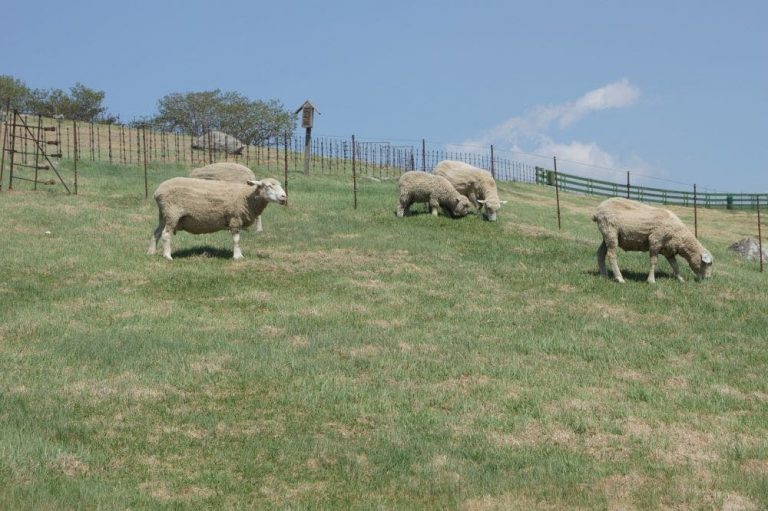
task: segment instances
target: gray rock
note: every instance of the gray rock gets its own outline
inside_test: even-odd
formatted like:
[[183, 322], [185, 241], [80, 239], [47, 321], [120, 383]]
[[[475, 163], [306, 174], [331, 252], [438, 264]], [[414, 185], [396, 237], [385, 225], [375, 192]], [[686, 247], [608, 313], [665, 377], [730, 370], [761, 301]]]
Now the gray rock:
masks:
[[[758, 239], [747, 237], [735, 242], [727, 248], [728, 249], [742, 256], [744, 259], [757, 261], [759, 252], [760, 252]], [[768, 246], [762, 250], [762, 258], [764, 262], [768, 260]]]
[[208, 150], [210, 143], [213, 151], [221, 151], [230, 154], [235, 154], [240, 155], [246, 146], [243, 143], [234, 137], [225, 133], [218, 131], [211, 131], [192, 140], [192, 149]]

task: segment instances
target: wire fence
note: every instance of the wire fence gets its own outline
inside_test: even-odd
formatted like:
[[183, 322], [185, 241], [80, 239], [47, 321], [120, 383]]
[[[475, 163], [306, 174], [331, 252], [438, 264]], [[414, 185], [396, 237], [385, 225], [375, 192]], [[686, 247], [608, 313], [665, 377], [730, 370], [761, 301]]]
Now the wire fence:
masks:
[[[223, 146], [215, 144], [209, 133], [207, 143], [200, 143], [200, 137], [155, 129], [150, 125], [139, 128], [122, 125], [79, 122], [33, 116], [21, 116], [29, 126], [33, 126], [44, 139], [43, 146], [54, 148], [54, 156], [59, 160], [100, 162], [115, 165], [136, 166], [171, 163], [192, 168], [219, 161], [232, 161], [265, 169], [269, 173], [302, 171], [304, 163], [304, 136], [272, 136], [258, 144], [241, 144], [236, 141], [229, 148], [229, 137], [223, 139]], [[553, 185], [555, 172], [546, 168], [547, 157], [497, 150], [493, 147], [449, 146], [434, 147], [425, 140], [400, 142], [369, 140], [351, 137], [316, 136], [311, 141], [309, 169], [315, 174], [352, 174], [353, 161], [358, 175], [381, 179], [397, 179], [403, 171], [414, 170], [430, 171], [441, 160], [459, 160], [490, 171], [496, 180]], [[736, 209], [755, 209], [757, 194], [697, 192], [694, 185], [686, 191], [630, 184], [630, 173], [626, 171], [626, 183], [559, 172], [558, 182], [560, 189], [573, 192], [606, 196], [625, 196], [642, 201], [676, 205]], [[31, 132], [17, 139], [15, 147], [9, 147], [14, 129], [13, 115], [6, 111], [0, 127], [0, 139], [3, 149], [0, 165], [0, 189], [4, 188], [3, 174], [12, 160], [14, 165], [35, 170], [35, 178], [28, 180], [50, 184], [54, 175], [45, 176], [54, 169], [38, 168], [40, 158]], [[761, 194], [761, 203], [768, 204], [768, 194]], [[597, 168], [591, 168], [582, 173], [594, 173]], [[615, 174], [616, 169], [601, 169]]]

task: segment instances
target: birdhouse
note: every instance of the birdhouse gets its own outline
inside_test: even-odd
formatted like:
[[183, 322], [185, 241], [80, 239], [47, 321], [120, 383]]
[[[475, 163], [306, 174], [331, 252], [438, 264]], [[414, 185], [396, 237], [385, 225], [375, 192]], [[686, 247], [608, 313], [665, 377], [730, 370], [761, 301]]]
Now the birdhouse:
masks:
[[298, 114], [300, 111], [302, 114], [301, 128], [312, 128], [313, 126], [314, 113], [316, 108], [311, 102], [307, 100], [299, 108], [295, 113]]

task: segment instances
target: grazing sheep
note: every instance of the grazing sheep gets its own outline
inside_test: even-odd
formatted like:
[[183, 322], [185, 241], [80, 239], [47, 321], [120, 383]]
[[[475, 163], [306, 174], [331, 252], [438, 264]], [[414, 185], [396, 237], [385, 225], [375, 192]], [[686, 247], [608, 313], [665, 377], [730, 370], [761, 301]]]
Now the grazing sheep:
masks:
[[[234, 162], [218, 162], [194, 169], [190, 172], [190, 177], [194, 178], [225, 181], [231, 182], [246, 183], [250, 180], [256, 180], [256, 177], [252, 170], [245, 166]], [[263, 226], [260, 214], [255, 221], [255, 233], [263, 232]]]
[[163, 245], [163, 258], [172, 261], [170, 243], [171, 236], [180, 230], [196, 234], [211, 233], [226, 229], [231, 232], [234, 246], [233, 251], [233, 258], [237, 260], [243, 258], [239, 243], [241, 229], [250, 225], [258, 218], [270, 202], [286, 204], [286, 194], [278, 181], [268, 178], [259, 181], [251, 180], [244, 184], [182, 177], [167, 180], [160, 184], [154, 194], [159, 209], [159, 223], [153, 233], [148, 252], [149, 256], [154, 254], [158, 240], [162, 237]]
[[650, 256], [650, 270], [647, 280], [650, 284], [655, 282], [655, 270], [659, 253], [664, 255], [672, 267], [675, 276], [679, 281], [683, 282], [675, 256], [679, 255], [686, 259], [697, 279], [707, 278], [711, 276], [713, 258], [692, 233], [675, 214], [666, 209], [649, 206], [638, 202], [622, 198], [610, 198], [600, 204], [592, 218], [604, 238], [597, 252], [598, 264], [601, 276], [608, 277], [605, 263], [606, 255], [615, 279], [621, 283], [625, 283], [617, 263], [616, 252], [618, 246], [627, 251], [648, 251]]
[[459, 161], [443, 160], [437, 164], [433, 170], [434, 174], [442, 176], [449, 180], [459, 193], [469, 198], [476, 207], [483, 210], [483, 217], [494, 222], [497, 218], [497, 212], [506, 201], [500, 201], [495, 181], [491, 174], [487, 171]]
[[447, 179], [424, 172], [412, 171], [403, 173], [399, 180], [399, 187], [400, 195], [397, 216], [402, 217], [408, 215], [410, 205], [415, 202], [424, 202], [428, 203], [430, 211], [434, 216], [438, 216], [438, 208], [442, 207], [446, 213], [453, 217], [462, 217], [468, 214], [472, 208], [468, 199], [457, 191]]

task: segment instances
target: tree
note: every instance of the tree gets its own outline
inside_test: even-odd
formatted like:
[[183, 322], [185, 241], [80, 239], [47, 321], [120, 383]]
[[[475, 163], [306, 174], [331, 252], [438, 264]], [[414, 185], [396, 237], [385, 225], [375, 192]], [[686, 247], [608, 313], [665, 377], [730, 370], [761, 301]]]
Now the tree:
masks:
[[0, 109], [4, 109], [8, 106], [13, 110], [26, 111], [27, 104], [31, 96], [31, 91], [24, 82], [11, 76], [5, 75], [0, 75]]
[[263, 101], [252, 101], [237, 92], [223, 92], [218, 89], [211, 91], [168, 94], [158, 101], [158, 115], [155, 119], [155, 123], [167, 129], [195, 136], [201, 135], [212, 130], [224, 131], [245, 143], [257, 144], [271, 137], [293, 134], [294, 124], [293, 116], [277, 100]]
[[59, 89], [36, 89], [31, 92], [28, 108], [29, 113], [50, 117], [57, 115], [62, 115], [67, 119], [88, 122], [97, 121], [106, 116], [107, 109], [102, 104], [105, 95], [103, 91], [91, 89], [78, 82], [75, 86], [71, 87], [69, 94]]

